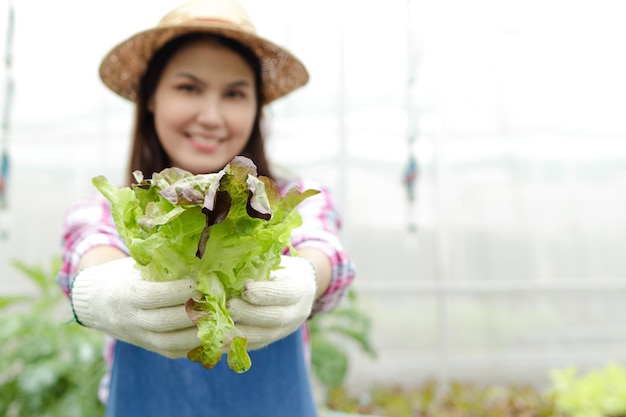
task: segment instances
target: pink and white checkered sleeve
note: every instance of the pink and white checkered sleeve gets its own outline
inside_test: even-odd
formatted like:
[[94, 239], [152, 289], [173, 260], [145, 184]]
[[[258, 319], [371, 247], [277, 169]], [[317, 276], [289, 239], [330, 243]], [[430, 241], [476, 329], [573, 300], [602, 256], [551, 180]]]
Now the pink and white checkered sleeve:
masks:
[[104, 197], [96, 193], [70, 206], [65, 215], [62, 227], [62, 265], [57, 277], [57, 281], [65, 293], [69, 294], [71, 282], [76, 272], [80, 260], [85, 253], [94, 247], [103, 245], [114, 246], [125, 252], [129, 251], [119, 235], [111, 217], [109, 203]]
[[294, 248], [299, 249], [307, 247], [317, 248], [327, 255], [332, 265], [332, 276], [331, 283], [326, 293], [319, 298], [313, 308], [313, 314], [333, 310], [342, 300], [355, 276], [355, 265], [344, 249], [339, 236], [342, 222], [330, 189], [311, 181], [302, 180], [288, 185], [289, 187], [294, 185], [301, 190], [312, 189], [320, 190], [320, 193], [305, 200], [297, 207], [303, 221], [302, 225], [292, 231], [291, 240]]

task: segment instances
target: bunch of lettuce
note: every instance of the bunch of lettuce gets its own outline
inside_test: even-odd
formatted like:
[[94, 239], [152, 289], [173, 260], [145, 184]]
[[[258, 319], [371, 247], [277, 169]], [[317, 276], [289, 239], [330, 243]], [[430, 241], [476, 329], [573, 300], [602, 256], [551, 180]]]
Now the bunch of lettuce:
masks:
[[228, 350], [228, 367], [237, 372], [246, 372], [252, 364], [246, 349], [247, 339], [235, 326], [226, 307], [226, 300], [240, 295], [247, 281], [267, 279], [271, 271], [280, 267], [280, 254], [288, 247], [293, 251], [290, 242], [290, 231], [301, 224], [301, 218], [295, 207], [305, 199], [319, 192], [315, 190], [301, 191], [293, 186], [283, 197], [270, 177], [257, 176], [257, 168], [250, 159], [238, 155], [222, 170], [216, 173], [196, 175], [178, 168], [168, 168], [145, 180], [141, 171], [134, 171], [136, 183], [129, 187], [118, 188], [101, 176], [93, 178], [93, 184], [109, 201], [114, 222], [130, 253], [142, 270], [142, 278], [157, 281], [165, 281], [190, 277], [197, 280], [197, 288], [202, 295], [201, 300], [191, 299], [186, 303], [187, 313], [196, 325], [201, 345], [188, 353], [188, 358], [211, 370], [221, 358], [222, 352]]

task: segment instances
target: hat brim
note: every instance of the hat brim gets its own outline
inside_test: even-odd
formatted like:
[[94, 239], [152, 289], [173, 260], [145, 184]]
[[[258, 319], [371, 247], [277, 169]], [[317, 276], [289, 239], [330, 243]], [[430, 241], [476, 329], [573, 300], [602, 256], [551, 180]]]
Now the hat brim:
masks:
[[99, 74], [104, 84], [117, 94], [131, 101], [135, 102], [138, 96], [139, 82], [155, 52], [172, 39], [190, 33], [203, 33], [219, 35], [236, 40], [251, 50], [259, 58], [261, 66], [264, 98], [264, 103], [268, 103], [289, 93], [307, 83], [309, 78], [308, 72], [304, 66], [295, 56], [285, 49], [268, 40], [262, 38], [254, 34], [235, 29], [226, 25], [215, 24], [209, 25], [205, 24], [189, 25], [163, 26], [147, 30], [136, 34], [114, 47], [105, 57], [102, 61], [99, 70]]

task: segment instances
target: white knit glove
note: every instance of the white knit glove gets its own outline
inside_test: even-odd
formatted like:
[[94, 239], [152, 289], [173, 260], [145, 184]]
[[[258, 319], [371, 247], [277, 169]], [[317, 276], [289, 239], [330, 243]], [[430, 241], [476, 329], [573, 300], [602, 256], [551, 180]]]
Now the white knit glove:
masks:
[[316, 271], [310, 262], [303, 258], [281, 256], [281, 268], [272, 272], [269, 280], [249, 282], [245, 287], [241, 299], [235, 298], [229, 300], [227, 306], [237, 327], [248, 338], [247, 347], [248, 351], [258, 349], [287, 336], [297, 330], [304, 321], [310, 316], [316, 293]]
[[197, 335], [197, 328], [187, 315], [184, 304], [189, 298], [200, 296], [192, 279], [185, 279], [163, 282], [155, 282], [142, 279], [140, 271], [131, 257], [108, 262], [101, 265], [88, 267], [79, 272], [74, 279], [70, 296], [73, 310], [77, 321], [84, 326], [100, 330], [115, 338], [144, 348], [170, 358], [185, 357], [187, 352], [200, 344]]

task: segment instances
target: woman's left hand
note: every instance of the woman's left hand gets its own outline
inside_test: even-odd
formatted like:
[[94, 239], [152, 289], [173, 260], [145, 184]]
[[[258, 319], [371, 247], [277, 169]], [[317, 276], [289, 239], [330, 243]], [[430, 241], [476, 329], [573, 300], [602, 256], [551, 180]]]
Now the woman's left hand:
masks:
[[281, 268], [272, 272], [269, 280], [251, 282], [246, 285], [242, 294], [242, 298], [234, 298], [228, 301], [227, 307], [237, 327], [247, 338], [247, 350], [259, 349], [292, 333], [310, 316], [316, 295], [316, 272], [311, 262], [301, 257], [281, 256]]

